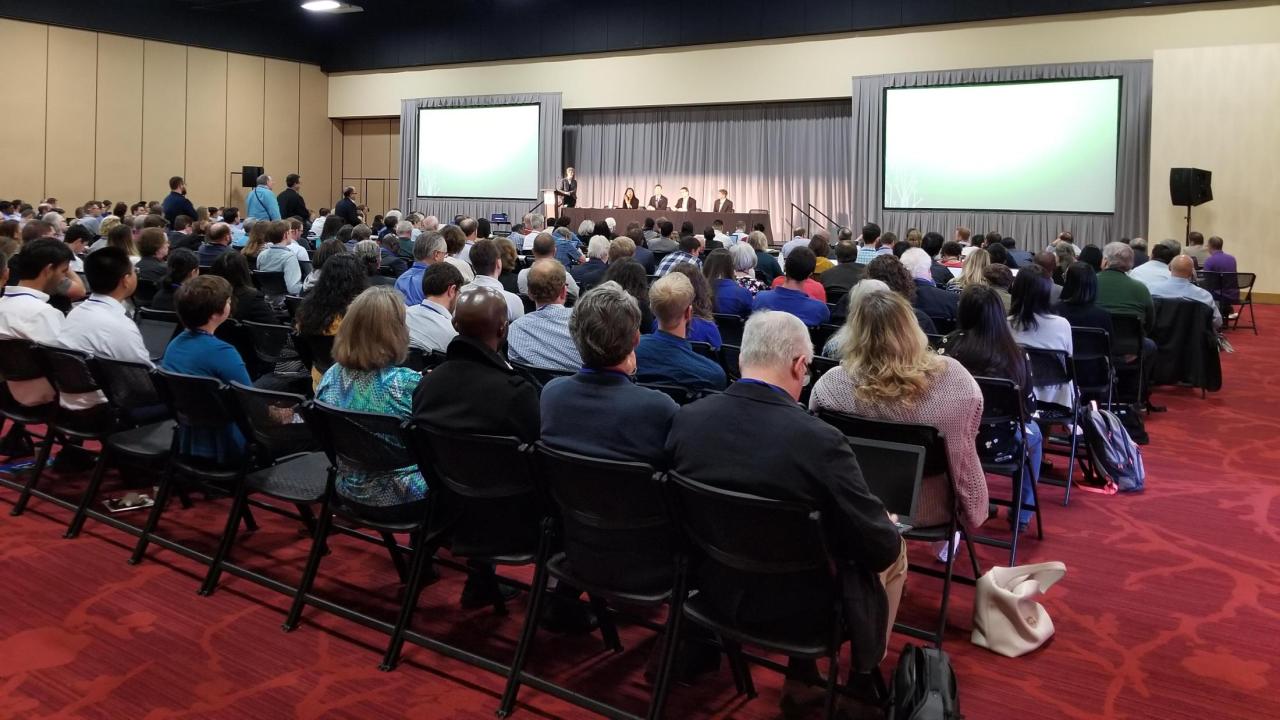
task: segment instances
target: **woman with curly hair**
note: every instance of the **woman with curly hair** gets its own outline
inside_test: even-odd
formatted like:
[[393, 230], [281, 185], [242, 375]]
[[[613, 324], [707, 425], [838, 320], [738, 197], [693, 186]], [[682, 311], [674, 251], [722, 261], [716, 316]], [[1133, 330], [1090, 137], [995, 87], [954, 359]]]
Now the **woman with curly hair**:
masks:
[[[367, 287], [367, 278], [364, 266], [353, 253], [340, 253], [329, 258], [324, 265], [324, 271], [312, 290], [299, 305], [295, 318], [296, 331], [302, 336], [336, 336], [349, 304]], [[319, 368], [313, 366], [312, 373], [313, 387], [318, 385], [323, 374]]]

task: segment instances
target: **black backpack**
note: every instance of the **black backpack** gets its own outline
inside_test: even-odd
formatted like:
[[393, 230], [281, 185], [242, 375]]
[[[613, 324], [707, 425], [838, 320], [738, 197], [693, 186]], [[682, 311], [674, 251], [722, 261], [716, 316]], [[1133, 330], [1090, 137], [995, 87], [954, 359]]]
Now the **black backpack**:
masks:
[[947, 654], [939, 649], [908, 644], [902, 651], [893, 680], [891, 689], [892, 703], [888, 715], [889, 720], [956, 720], [962, 717], [959, 710], [955, 674]]
[[1098, 408], [1096, 402], [1084, 407], [1082, 425], [1084, 436], [1092, 461], [1093, 472], [1101, 477], [1094, 478], [1103, 484], [1106, 491], [1123, 492], [1134, 492], [1144, 490], [1145, 472], [1140, 449], [1130, 436], [1121, 420], [1114, 413]]

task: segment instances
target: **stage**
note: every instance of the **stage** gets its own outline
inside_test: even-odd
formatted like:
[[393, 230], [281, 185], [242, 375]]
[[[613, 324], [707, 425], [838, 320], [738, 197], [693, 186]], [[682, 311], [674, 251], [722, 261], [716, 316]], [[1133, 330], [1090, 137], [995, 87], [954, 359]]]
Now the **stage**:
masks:
[[750, 232], [755, 224], [763, 224], [765, 237], [772, 243], [772, 233], [769, 213], [720, 213], [699, 211], [687, 212], [669, 209], [663, 210], [608, 208], [561, 207], [560, 211], [561, 215], [568, 218], [574, 231], [584, 219], [599, 221], [612, 216], [616, 221], [615, 234], [624, 234], [628, 224], [635, 221], [643, 227], [645, 219], [652, 217], [655, 221], [661, 217], [667, 218], [678, 229], [681, 223], [687, 220], [693, 222], [695, 234], [700, 234], [717, 219], [723, 221], [725, 234], [731, 234], [735, 229], [737, 221], [745, 222], [746, 231]]

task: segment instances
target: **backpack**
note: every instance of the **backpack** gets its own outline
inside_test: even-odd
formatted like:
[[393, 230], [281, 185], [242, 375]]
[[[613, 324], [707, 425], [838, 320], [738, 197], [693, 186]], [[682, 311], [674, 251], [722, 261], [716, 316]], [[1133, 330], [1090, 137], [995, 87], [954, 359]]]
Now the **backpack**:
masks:
[[1092, 471], [1085, 476], [1093, 475], [1104, 484], [1103, 492], [1110, 494], [1117, 492], [1136, 492], [1144, 489], [1145, 474], [1141, 451], [1132, 439], [1119, 418], [1111, 412], [1098, 408], [1096, 402], [1091, 402], [1083, 411], [1082, 429], [1092, 462]]
[[957, 720], [962, 717], [959, 710], [955, 674], [947, 654], [939, 649], [908, 644], [901, 653], [892, 683], [891, 695], [892, 701], [888, 715], [889, 720]]

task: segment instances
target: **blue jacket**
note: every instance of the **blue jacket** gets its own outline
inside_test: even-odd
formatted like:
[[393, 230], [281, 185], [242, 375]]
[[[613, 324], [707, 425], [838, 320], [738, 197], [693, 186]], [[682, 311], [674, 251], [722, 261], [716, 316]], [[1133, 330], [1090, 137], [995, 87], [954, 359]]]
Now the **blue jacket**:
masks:
[[808, 327], [816, 327], [830, 320], [830, 311], [826, 304], [814, 299], [805, 293], [780, 286], [770, 290], [758, 293], [753, 302], [752, 311], [771, 310], [788, 312], [800, 318]]
[[[679, 407], [670, 397], [659, 391], [638, 386], [629, 378], [617, 372], [584, 369], [574, 376], [554, 379], [545, 386], [540, 397], [541, 419], [541, 439], [554, 448], [605, 459], [648, 463], [660, 468], [664, 466], [664, 448], [671, 422]], [[592, 418], [591, 433], [582, 432], [582, 418]]]
[[258, 185], [246, 196], [246, 218], [273, 220], [281, 220], [281, 214], [277, 198], [266, 186]]
[[692, 389], [706, 389], [723, 390], [727, 384], [727, 378], [723, 370], [717, 363], [696, 353], [687, 339], [659, 330], [654, 333], [643, 335], [636, 349], [637, 367], [636, 377], [639, 382], [670, 384]]
[[195, 220], [197, 213], [192, 203], [183, 195], [175, 191], [166, 196], [162, 203], [163, 212], [165, 219], [169, 224], [172, 227], [177, 217], [183, 215]]
[[750, 315], [754, 298], [748, 290], [739, 285], [737, 281], [732, 279], [721, 279], [716, 281], [714, 288], [715, 298], [714, 312], [719, 313], [733, 314], [745, 318]]

